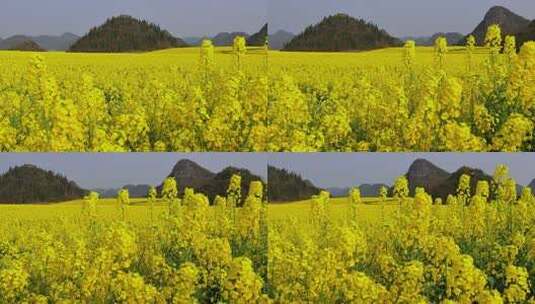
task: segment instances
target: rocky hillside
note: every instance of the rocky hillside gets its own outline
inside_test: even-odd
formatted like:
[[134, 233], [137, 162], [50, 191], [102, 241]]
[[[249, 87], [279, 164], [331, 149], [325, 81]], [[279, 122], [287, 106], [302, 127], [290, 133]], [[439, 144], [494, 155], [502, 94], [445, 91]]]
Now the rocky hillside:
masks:
[[[438, 167], [426, 160], [417, 159], [410, 167], [406, 175], [409, 183], [410, 195], [413, 195], [415, 187], [423, 187], [433, 198], [442, 198], [444, 202], [448, 195], [455, 195], [457, 190], [459, 179], [465, 173], [471, 177], [471, 194], [475, 193], [476, 186], [478, 181], [486, 181], [490, 183], [493, 177], [480, 169], [463, 166], [454, 172], [450, 173]], [[517, 193], [520, 194], [523, 188], [521, 185], [517, 185]], [[535, 179], [532, 186], [535, 187]]]
[[[218, 173], [214, 173], [190, 160], [184, 159], [176, 163], [168, 177], [174, 177], [177, 182], [180, 194], [183, 194], [185, 188], [192, 188], [196, 191], [207, 195], [212, 202], [216, 195], [225, 196], [231, 178], [233, 174], [239, 174], [242, 179], [241, 187], [242, 193], [242, 198], [246, 197], [249, 190], [250, 181], [262, 181], [262, 178], [256, 175], [252, 174], [249, 170], [231, 167], [228, 167]], [[162, 185], [157, 187], [158, 192], [161, 192]]]
[[356, 19], [346, 14], [337, 14], [332, 16], [326, 17], [318, 24], [306, 28], [303, 32], [292, 39], [283, 49], [287, 51], [354, 51], [369, 50], [393, 46], [401, 44], [399, 40], [389, 35], [386, 31], [381, 29], [376, 25], [360, 19]]
[[406, 176], [409, 182], [409, 186], [410, 196], [414, 195], [415, 188], [419, 187], [423, 187], [428, 193], [432, 193], [434, 191], [443, 184], [445, 180], [447, 180], [450, 174], [444, 170], [436, 166], [432, 163], [424, 159], [418, 159], [412, 163], [408, 170]]
[[69, 180], [65, 177], [54, 172], [41, 169], [33, 165], [24, 165], [11, 168], [5, 173], [0, 176], [0, 203], [13, 203], [18, 204], [58, 202], [79, 199], [86, 195], [87, 191], [81, 188], [75, 183]]
[[214, 178], [215, 174], [207, 169], [190, 160], [186, 159], [181, 159], [183, 160], [178, 161], [172, 169], [168, 177], [174, 177], [177, 182], [179, 188], [179, 192], [183, 193], [184, 189], [188, 187], [191, 188], [198, 189], [205, 184], [209, 182]]
[[151, 185], [143, 185], [145, 184], [137, 185], [133, 185], [129, 184], [124, 186], [120, 188], [102, 189], [93, 189], [93, 191], [97, 192], [100, 194], [100, 198], [116, 198], [118, 193], [121, 189], [127, 189], [131, 198], [145, 198], [147, 197], [150, 186]]
[[287, 171], [286, 169], [280, 169], [272, 166], [268, 166], [268, 190], [267, 192], [269, 203], [284, 202], [288, 202], [309, 199], [310, 197], [319, 193], [320, 189], [315, 186], [309, 181], [304, 179], [299, 175], [295, 173]]
[[268, 24], [266, 23], [258, 32], [248, 37], [247, 41], [247, 45], [250, 46], [264, 46], [267, 38], [268, 36]]
[[502, 6], [494, 6], [486, 13], [483, 20], [476, 27], [471, 34], [475, 37], [478, 45], [483, 45], [485, 37], [488, 27], [494, 24], [500, 25], [503, 35], [508, 35], [515, 34], [522, 31], [529, 25], [530, 21], [527, 19], [517, 14]]
[[107, 20], [103, 25], [93, 28], [84, 36], [71, 46], [70, 51], [75, 52], [137, 52], [188, 46], [185, 42], [178, 38], [173, 37], [170, 33], [162, 29], [157, 25], [143, 20], [139, 20], [127, 15], [122, 15]]
[[0, 40], [0, 49], [12, 49], [17, 45], [29, 40], [34, 42], [39, 45], [39, 47], [45, 50], [55, 50], [62, 51], [67, 50], [75, 41], [81, 38], [71, 33], [66, 33], [59, 36], [48, 35], [32, 36], [20, 35], [16, 35], [9, 37], [4, 40]]
[[221, 32], [212, 38], [212, 43], [216, 46], [232, 46], [234, 41], [234, 37], [241, 36], [247, 38], [249, 37], [249, 34], [244, 32]]
[[535, 20], [522, 30], [517, 33], [516, 35], [518, 48], [520, 48], [525, 42], [530, 41], [535, 41]]

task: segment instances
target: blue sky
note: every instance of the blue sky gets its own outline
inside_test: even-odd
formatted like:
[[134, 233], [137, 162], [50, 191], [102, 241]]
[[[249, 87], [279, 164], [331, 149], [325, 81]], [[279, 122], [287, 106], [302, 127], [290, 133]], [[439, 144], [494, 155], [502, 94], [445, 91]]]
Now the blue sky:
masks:
[[158, 185], [169, 174], [176, 162], [184, 158], [192, 160], [213, 172], [217, 172], [228, 166], [245, 168], [260, 176], [265, 180], [267, 176], [267, 154], [239, 153], [0, 153], [0, 175], [11, 167], [26, 164], [32, 164], [44, 169], [51, 170], [66, 176], [85, 188], [112, 188], [121, 187], [127, 184], [143, 184]]
[[238, 31], [257, 32], [266, 21], [267, 9], [267, 0], [102, 0], [83, 1], [79, 0], [2, 0], [2, 7], [0, 11], [0, 37], [6, 37], [15, 34], [27, 34], [31, 35], [46, 34], [51, 34], [55, 35], [70, 32], [81, 35], [87, 32], [90, 27], [99, 25], [109, 17], [121, 14], [128, 14], [151, 21], [160, 25], [174, 34], [182, 37], [198, 35], [211, 35], [224, 31]]
[[318, 22], [326, 15], [342, 12], [374, 22], [396, 36], [417, 35], [430, 35], [439, 31], [458, 31], [464, 33], [470, 32], [483, 17], [486, 11], [493, 5], [504, 5], [519, 14], [531, 19], [535, 19], [535, 1], [531, 0], [402, 0], [227, 0], [95, 0], [91, 1], [71, 0], [2, 0], [2, 8], [0, 12], [0, 37], [5, 37], [15, 34], [27, 34], [32, 35], [71, 32], [82, 36], [91, 27], [101, 24], [109, 17], [120, 14], [128, 14], [157, 23], [174, 34], [181, 37], [211, 35], [224, 31], [240, 31], [255, 32], [268, 20], [271, 32], [281, 29], [289, 30], [296, 33], [302, 30], [308, 25]]
[[268, 16], [271, 33], [280, 29], [288, 30], [297, 33], [303, 30], [307, 25], [319, 22], [324, 16], [341, 12], [373, 22], [377, 24], [395, 36], [420, 35], [431, 35], [440, 31], [455, 31], [463, 33], [470, 33], [483, 18], [487, 10], [494, 5], [504, 5], [513, 11], [530, 19], [535, 19], [535, 0], [446, 0], [319, 0], [269, 0], [268, 9]]
[[318, 187], [348, 187], [366, 183], [384, 183], [391, 184], [399, 176], [405, 174], [413, 161], [419, 158], [424, 158], [451, 173], [464, 165], [481, 169], [487, 173], [492, 175], [497, 164], [504, 164], [509, 167], [511, 176], [515, 178], [517, 183], [525, 185], [530, 183], [535, 177], [535, 153], [287, 153], [283, 154], [270, 154], [268, 163], [280, 168], [285, 168], [297, 173], [310, 180]]
[[267, 180], [267, 163], [299, 173], [320, 187], [347, 187], [365, 183], [392, 183], [395, 178], [406, 173], [412, 162], [419, 158], [424, 158], [447, 171], [452, 172], [464, 165], [481, 169], [491, 175], [497, 164], [505, 164], [510, 167], [510, 172], [517, 182], [524, 185], [529, 184], [535, 177], [535, 153], [0, 153], [0, 174], [5, 172], [9, 167], [26, 164], [31, 164], [63, 174], [85, 188], [107, 188], [120, 187], [126, 184], [159, 184], [170, 172], [176, 162], [184, 158], [191, 159], [215, 173], [228, 166], [246, 168]]

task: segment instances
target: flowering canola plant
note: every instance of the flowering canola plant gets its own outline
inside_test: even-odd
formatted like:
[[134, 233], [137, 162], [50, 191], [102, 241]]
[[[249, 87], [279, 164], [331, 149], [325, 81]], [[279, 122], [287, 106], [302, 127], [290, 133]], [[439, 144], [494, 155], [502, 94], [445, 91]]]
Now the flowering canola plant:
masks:
[[[286, 204], [283, 215], [273, 218], [270, 214], [282, 206], [270, 206], [268, 261], [269, 295], [277, 303], [534, 303], [535, 294], [535, 216], [531, 211], [535, 206], [535, 200], [530, 188], [525, 187], [520, 196], [516, 195], [516, 183], [509, 175], [506, 166], [498, 166], [491, 182], [480, 181], [470, 191], [470, 175], [460, 176], [457, 192], [436, 206], [432, 198], [422, 187], [410, 192], [405, 177], [398, 178], [393, 189], [393, 198], [361, 199], [357, 188], [349, 191], [347, 199], [331, 199], [325, 191], [308, 201]], [[292, 204], [310, 204], [308, 215], [303, 207], [292, 207]], [[388, 212], [382, 221], [380, 214], [385, 204]], [[296, 218], [298, 212], [305, 212]]]
[[360, 53], [328, 53], [270, 52], [268, 107], [269, 151], [378, 151], [382, 152], [401, 151], [531, 151], [535, 150], [533, 132], [534, 128], [535, 82], [535, 42], [528, 42], [520, 46], [518, 55], [515, 38], [511, 36], [502, 39], [501, 29], [496, 25], [488, 29], [485, 46], [475, 48], [475, 37], [468, 37], [466, 46], [449, 46], [445, 37], [436, 39], [434, 48], [416, 47], [414, 41], [407, 41], [403, 48], [393, 48]]
[[483, 47], [475, 48], [475, 38], [469, 36], [465, 47], [450, 47], [444, 37], [437, 38], [434, 48], [416, 47], [414, 41], [407, 41], [404, 47], [357, 53], [316, 53], [268, 51], [263, 47], [247, 47], [244, 37], [236, 37], [232, 47], [215, 47], [210, 40], [204, 40], [199, 48], [172, 49], [141, 54], [76, 54], [52, 52], [38, 55], [16, 52], [0, 52], [0, 151], [323, 151], [535, 151], [533, 132], [535, 124], [535, 42], [526, 42], [517, 53], [516, 41], [512, 35], [503, 39], [499, 26], [490, 26]]
[[[249, 303], [269, 303], [267, 292], [267, 237], [264, 218], [266, 205], [262, 182], [252, 182], [251, 193], [244, 199], [243, 208], [220, 203], [228, 197], [218, 197], [217, 206], [211, 206], [207, 196], [187, 188], [183, 194], [174, 192], [175, 184], [167, 181], [165, 197], [156, 194], [155, 188], [150, 191], [147, 200], [129, 198], [127, 190], [120, 190], [116, 201], [99, 199], [98, 194], [91, 192], [82, 202], [45, 206], [40, 213], [45, 218], [36, 218], [34, 209], [41, 206], [0, 206], [0, 303]], [[181, 201], [175, 213], [167, 212], [168, 199]], [[27, 207], [29, 214], [23, 213], [21, 207]], [[237, 215], [233, 218], [228, 217], [232, 213]]]
[[117, 152], [140, 151], [251, 151], [264, 149], [262, 137], [266, 129], [267, 75], [265, 64], [266, 52], [261, 48], [250, 47], [246, 53], [244, 38], [238, 40], [236, 50], [226, 47], [215, 48], [210, 40], [205, 40], [199, 48], [174, 49], [140, 54], [82, 54], [50, 52], [40, 54], [4, 51], [0, 53], [0, 151], [62, 151]]

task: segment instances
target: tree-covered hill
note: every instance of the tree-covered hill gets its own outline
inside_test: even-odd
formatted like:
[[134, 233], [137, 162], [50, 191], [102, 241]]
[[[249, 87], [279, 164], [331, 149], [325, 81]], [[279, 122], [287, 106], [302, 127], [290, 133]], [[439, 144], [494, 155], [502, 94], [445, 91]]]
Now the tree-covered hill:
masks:
[[369, 50], [399, 45], [401, 41], [389, 35], [385, 30], [381, 29], [376, 25], [365, 21], [361, 19], [357, 19], [345, 14], [337, 14], [326, 17], [319, 23], [308, 27], [301, 33], [293, 38], [284, 48], [285, 51], [354, 51]]
[[5, 173], [0, 176], [0, 203], [12, 203], [16, 204], [37, 203], [58, 202], [79, 199], [86, 195], [87, 191], [81, 188], [74, 182], [69, 180], [64, 176], [58, 174], [51, 171], [44, 170], [33, 165], [24, 165], [11, 168]]
[[[262, 181], [262, 178], [252, 173], [246, 169], [232, 167], [228, 167], [217, 173], [214, 173], [194, 162], [187, 159], [182, 159], [175, 164], [168, 177], [172, 177], [176, 180], [178, 189], [180, 196], [184, 193], [185, 188], [192, 188], [197, 192], [205, 194], [212, 202], [217, 195], [222, 196], [226, 196], [226, 192], [228, 188], [232, 175], [236, 174], [241, 176], [241, 192], [242, 198], [246, 197], [248, 193], [251, 181]], [[161, 192], [163, 185], [157, 187], [158, 192]]]
[[179, 38], [174, 37], [167, 31], [162, 29], [157, 25], [143, 20], [139, 20], [127, 15], [120, 15], [122, 16], [113, 17], [107, 20], [103, 25], [93, 28], [84, 36], [71, 46], [70, 51], [73, 52], [137, 52], [188, 46], [187, 44]]
[[309, 181], [304, 179], [299, 175], [295, 173], [287, 171], [286, 169], [280, 169], [272, 166], [268, 166], [268, 199], [270, 203], [279, 202], [288, 202], [309, 199], [311, 196], [319, 194], [320, 190]]

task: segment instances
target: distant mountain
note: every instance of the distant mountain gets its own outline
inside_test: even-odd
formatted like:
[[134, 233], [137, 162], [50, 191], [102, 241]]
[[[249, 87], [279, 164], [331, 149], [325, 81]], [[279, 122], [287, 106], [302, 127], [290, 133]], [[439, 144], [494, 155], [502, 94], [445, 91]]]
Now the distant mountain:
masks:
[[234, 38], [238, 36], [243, 36], [241, 37], [249, 38], [249, 34], [248, 34], [244, 32], [232, 32], [230, 33], [226, 32], [223, 32], [219, 33], [214, 37], [212, 39], [214, 46], [232, 46], [234, 41]]
[[516, 14], [508, 9], [502, 6], [494, 6], [487, 12], [483, 19], [473, 31], [471, 34], [476, 38], [476, 43], [483, 46], [486, 33], [489, 26], [496, 24], [500, 25], [503, 35], [510, 35], [515, 34], [522, 31], [527, 28], [530, 22], [529, 20], [521, 16]]
[[247, 45], [250, 46], [264, 46], [267, 38], [268, 36], [268, 23], [267, 23], [262, 26], [262, 27], [258, 32], [248, 37], [247, 41]]
[[[386, 187], [387, 189], [391, 188], [388, 185], [384, 184], [362, 184], [358, 186], [361, 194], [361, 197], [377, 197], [380, 195], [380, 191], [382, 187]], [[325, 189], [330, 193], [332, 197], [345, 197], [349, 195], [349, 191], [352, 189], [347, 187], [343, 188], [333, 187], [329, 188]]]
[[[417, 159], [411, 165], [405, 175], [408, 181], [409, 186], [410, 196], [414, 196], [416, 187], [421, 187], [434, 198], [440, 198], [445, 202], [449, 194], [456, 195], [460, 177], [465, 174], [470, 176], [470, 182], [471, 194], [475, 193], [476, 188], [478, 181], [486, 181], [490, 184], [493, 177], [480, 169], [464, 166], [451, 173], [443, 169], [424, 159]], [[321, 189], [316, 187], [299, 175], [286, 170], [268, 166], [268, 180], [269, 184], [268, 193], [268, 198], [270, 203], [284, 202], [293, 202], [308, 199], [313, 195], [318, 193]], [[392, 187], [385, 184], [361, 184], [359, 187], [362, 197], [379, 197], [381, 187], [386, 187], [389, 192], [388, 196], [392, 196]], [[350, 190], [350, 187], [331, 187], [324, 190], [329, 192], [332, 197], [347, 197]], [[520, 195], [524, 186], [516, 184], [516, 188], [517, 194]], [[528, 186], [535, 194], [535, 178]]]
[[63, 51], [68, 49], [79, 37], [71, 33], [66, 33], [60, 36], [44, 35], [37, 36], [15, 35], [0, 41], [0, 49], [9, 49], [13, 48], [17, 45], [29, 40], [33, 41], [39, 45], [43, 49], [48, 50], [52, 50]]
[[[190, 160], [184, 159], [176, 163], [168, 177], [174, 177], [177, 182], [180, 194], [183, 194], [185, 188], [193, 188], [197, 192], [207, 195], [212, 202], [216, 195], [225, 196], [232, 175], [239, 174], [242, 179], [241, 187], [242, 193], [242, 198], [246, 197], [248, 193], [250, 184], [253, 181], [262, 181], [262, 178], [256, 175], [252, 174], [249, 170], [231, 167], [228, 167], [218, 173], [214, 173]], [[157, 187], [158, 192], [161, 192], [162, 185]]]
[[145, 198], [147, 197], [150, 186], [151, 185], [147, 185], [141, 184], [143, 185], [126, 185], [120, 188], [102, 189], [93, 189], [91, 190], [97, 192], [100, 194], [100, 198], [116, 198], [118, 193], [121, 189], [127, 189], [129, 193], [129, 197], [134, 198]]
[[406, 37], [401, 37], [400, 40], [404, 42], [411, 40], [415, 41], [416, 45], [421, 46], [428, 46], [430, 45], [431, 37], [429, 36], [417, 36], [419, 37], [411, 36], [404, 36]]
[[284, 48], [285, 51], [356, 51], [369, 50], [399, 45], [400, 41], [388, 34], [385, 30], [381, 29], [376, 25], [365, 21], [361, 19], [357, 19], [345, 14], [337, 14], [325, 18], [319, 23], [315, 25], [307, 27], [303, 32], [292, 39]]
[[269, 40], [269, 47], [274, 50], [278, 50], [283, 49], [285, 45], [295, 37], [295, 34], [283, 30], [279, 30], [273, 34], [269, 35], [268, 42]]
[[464, 38], [464, 35], [460, 33], [456, 32], [446, 32], [448, 33], [439, 32], [431, 36], [413, 37], [405, 37], [401, 39], [404, 41], [411, 40], [415, 40], [416, 45], [423, 46], [433, 46], [437, 38], [441, 37], [445, 37], [447, 40], [449, 45], [456, 45], [460, 43]]
[[236, 36], [242, 36], [246, 38], [246, 44], [249, 46], [263, 46], [267, 35], [268, 26], [267, 23], [256, 33], [251, 35], [245, 32], [221, 32], [213, 37], [203, 36], [194, 36], [182, 38], [186, 43], [191, 46], [199, 46], [204, 39], [210, 39], [215, 46], [232, 46]]
[[98, 193], [100, 198], [115, 198], [117, 195], [117, 191], [118, 193], [119, 189], [113, 188], [94, 188], [89, 190]]
[[5, 39], [0, 42], [0, 49], [7, 50], [11, 49], [32, 39], [31, 37], [22, 35], [15, 35]]
[[343, 188], [337, 187], [328, 187], [330, 188], [326, 188], [325, 191], [329, 192], [331, 197], [347, 197], [350, 190], [350, 188], [344, 187]]
[[44, 49], [40, 47], [40, 45], [35, 42], [31, 40], [26, 40], [22, 42], [15, 45], [8, 50], [23, 51], [41, 52], [45, 51]]
[[435, 45], [434, 44], [437, 38], [441, 37], [445, 37], [447, 40], [449, 45], [456, 45], [460, 43], [464, 38], [464, 34], [457, 32], [448, 32], [444, 33], [440, 32], [435, 34], [430, 38], [430, 42], [429, 46]]
[[127, 189], [129, 192], [130, 197], [141, 198], [145, 198], [148, 196], [148, 192], [151, 186], [146, 184], [132, 185], [130, 184], [128, 185], [123, 186], [123, 189]]
[[361, 192], [361, 197], [379, 197], [381, 188], [384, 187], [388, 189], [391, 187], [385, 184], [363, 184], [359, 186], [360, 194]]
[[44, 203], [65, 201], [79, 199], [87, 194], [87, 190], [82, 189], [74, 182], [70, 181], [65, 177], [50, 171], [44, 170], [32, 165], [25, 165], [11, 168], [5, 173], [0, 176], [0, 203], [26, 204], [31, 203]]
[[206, 38], [206, 37], [193, 36], [191, 37], [185, 37], [183, 38], [184, 42], [188, 44], [190, 46], [198, 46], [201, 44], [202, 40]]
[[249, 39], [253, 36], [249, 36], [249, 34], [244, 32], [230, 32], [232, 33], [222, 32], [213, 37], [206, 37], [208, 36], [200, 37], [196, 36], [194, 37], [187, 37], [183, 39], [188, 45], [193, 46], [199, 46], [205, 38], [213, 41], [214, 46], [232, 46], [236, 36], [244, 36], [247, 40], [247, 46], [251, 45]]
[[0, 49], [5, 50], [6, 50], [10, 49], [16, 45], [28, 40], [30, 38], [29, 37], [21, 35], [14, 35], [16, 36], [12, 36], [5, 39], [0, 39]]
[[71, 46], [70, 51], [75, 52], [134, 52], [147, 51], [188, 46], [185, 42], [179, 38], [174, 37], [167, 31], [162, 29], [157, 25], [143, 20], [139, 20], [127, 15], [120, 15], [122, 16], [113, 17], [107, 20], [103, 25], [93, 28], [84, 36]]
[[279, 202], [288, 202], [308, 199], [312, 196], [318, 194], [322, 190], [315, 186], [309, 181], [304, 179], [299, 175], [295, 173], [287, 171], [286, 169], [280, 169], [272, 166], [268, 166], [268, 199], [270, 203]]
[[74, 34], [70, 33], [65, 33], [60, 36], [56, 36], [44, 35], [32, 37], [32, 40], [38, 43], [42, 47], [47, 50], [57, 50], [61, 51], [68, 50], [80, 37]]

